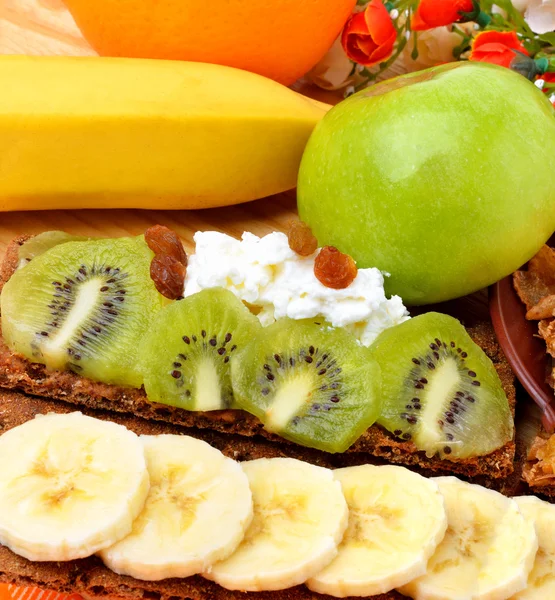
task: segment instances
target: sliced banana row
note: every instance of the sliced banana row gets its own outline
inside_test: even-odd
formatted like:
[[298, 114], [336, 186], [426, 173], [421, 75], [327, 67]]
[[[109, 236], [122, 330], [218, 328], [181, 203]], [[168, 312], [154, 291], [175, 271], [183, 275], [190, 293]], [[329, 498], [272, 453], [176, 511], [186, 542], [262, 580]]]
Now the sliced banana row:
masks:
[[149, 581], [201, 574], [228, 589], [246, 591], [280, 590], [304, 583], [313, 591], [337, 597], [369, 597], [395, 589], [416, 600], [533, 600], [555, 598], [555, 507], [532, 497], [509, 499], [499, 493], [449, 477], [426, 479], [402, 467], [365, 465], [332, 471], [289, 458], [263, 459], [238, 464], [204, 442], [185, 436], [137, 436], [122, 426], [74, 413], [42, 416], [0, 436], [0, 542], [28, 559], [38, 561], [66, 561], [98, 553], [107, 566], [118, 573]]

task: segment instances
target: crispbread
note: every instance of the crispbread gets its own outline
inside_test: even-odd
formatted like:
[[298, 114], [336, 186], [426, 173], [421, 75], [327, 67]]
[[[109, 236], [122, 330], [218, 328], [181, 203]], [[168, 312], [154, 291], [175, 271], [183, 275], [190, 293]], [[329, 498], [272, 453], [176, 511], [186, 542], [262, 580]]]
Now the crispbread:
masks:
[[[0, 545], [0, 581], [17, 585], [34, 586], [67, 593], [76, 592], [88, 597], [128, 600], [301, 600], [334, 600], [329, 596], [315, 593], [302, 586], [274, 592], [249, 593], [228, 591], [199, 576], [182, 579], [169, 579], [157, 582], [140, 581], [126, 576], [117, 575], [105, 567], [97, 557], [64, 563], [33, 563], [16, 555], [4, 547]], [[407, 598], [396, 591], [371, 597], [372, 600], [403, 600]]]
[[[246, 437], [260, 436], [279, 446], [283, 454], [292, 455], [299, 452], [299, 447], [266, 431], [256, 417], [241, 411], [216, 411], [209, 413], [196, 413], [164, 405], [148, 402], [144, 390], [126, 388], [94, 382], [70, 372], [47, 371], [42, 365], [34, 364], [12, 352], [4, 343], [0, 341], [0, 387], [21, 391], [32, 395], [56, 399], [82, 407], [126, 413], [140, 417], [192, 428], [211, 430]], [[426, 457], [425, 453], [418, 451], [412, 442], [399, 440], [377, 425], [363, 434], [344, 455], [327, 455], [320, 452], [322, 462], [332, 462], [337, 466], [354, 462], [368, 462], [371, 456], [402, 464], [415, 466], [431, 472], [449, 473], [472, 478], [479, 476], [489, 479], [504, 479], [512, 472], [516, 446], [513, 441], [489, 455], [457, 461]], [[475, 341], [483, 348], [495, 365], [511, 407], [514, 413], [515, 401], [514, 376], [497, 343], [491, 327], [487, 322], [469, 330]], [[16, 269], [19, 261], [18, 248], [29, 236], [23, 236], [13, 241], [9, 246], [0, 273], [0, 290]]]

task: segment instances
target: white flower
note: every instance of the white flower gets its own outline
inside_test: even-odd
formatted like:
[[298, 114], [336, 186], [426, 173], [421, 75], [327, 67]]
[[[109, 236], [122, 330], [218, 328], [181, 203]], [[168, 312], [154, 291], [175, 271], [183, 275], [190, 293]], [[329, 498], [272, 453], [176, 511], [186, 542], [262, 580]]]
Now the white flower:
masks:
[[352, 74], [354, 66], [345, 53], [341, 44], [341, 39], [337, 38], [334, 44], [328, 52], [322, 59], [306, 76], [307, 79], [323, 89], [330, 90], [337, 90], [353, 84], [357, 84], [358, 74], [356, 73]]
[[410, 39], [404, 51], [404, 59], [406, 67], [412, 71], [426, 68], [455, 60], [453, 53], [454, 48], [461, 43], [462, 39], [460, 35], [452, 31], [450, 27], [439, 27], [426, 31], [418, 32], [417, 43], [418, 56], [414, 61], [411, 57], [411, 53], [413, 49], [413, 43]]
[[544, 34], [555, 30], [555, 0], [530, 0], [528, 3], [525, 14], [525, 18], [532, 30], [538, 34]]

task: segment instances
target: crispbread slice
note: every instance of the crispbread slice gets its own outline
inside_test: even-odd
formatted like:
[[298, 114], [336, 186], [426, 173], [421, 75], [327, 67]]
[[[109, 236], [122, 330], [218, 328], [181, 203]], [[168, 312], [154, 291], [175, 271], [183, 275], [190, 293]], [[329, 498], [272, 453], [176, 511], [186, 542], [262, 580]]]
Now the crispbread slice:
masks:
[[[208, 413], [189, 412], [178, 408], [149, 402], [143, 390], [131, 389], [94, 382], [70, 372], [47, 371], [42, 365], [34, 364], [15, 354], [0, 339], [0, 387], [22, 391], [28, 394], [61, 400], [78, 406], [124, 413], [187, 427], [217, 431], [245, 437], [261, 436], [278, 446], [283, 454], [292, 455], [299, 451], [299, 447], [264, 430], [261, 422], [251, 415], [240, 411], [216, 411]], [[323, 461], [331, 460], [340, 466], [350, 461], [350, 455], [357, 455], [358, 463], [367, 462], [372, 456], [396, 463], [414, 466], [430, 471], [453, 474], [473, 478], [479, 476], [489, 479], [504, 479], [512, 472], [515, 455], [515, 445], [512, 441], [490, 455], [457, 461], [427, 457], [410, 442], [399, 440], [380, 427], [376, 425], [365, 432], [345, 454], [333, 459], [321, 457]], [[472, 337], [486, 352], [496, 367], [513, 412], [515, 404], [514, 376], [496, 340], [491, 326], [486, 322], [468, 330]], [[0, 271], [0, 290], [18, 266], [18, 248], [28, 237], [16, 238], [9, 246]]]
[[[228, 591], [199, 576], [182, 579], [169, 579], [156, 582], [141, 581], [127, 576], [117, 575], [105, 567], [98, 558], [94, 557], [65, 563], [31, 562], [14, 554], [4, 546], [0, 546], [0, 582], [11, 583], [22, 586], [35, 586], [60, 592], [81, 594], [87, 598], [93, 598], [115, 600], [298, 600], [334, 600], [332, 597], [311, 592], [304, 586], [299, 586], [282, 591], [249, 593]], [[408, 598], [395, 591], [371, 597], [367, 600], [404, 600]], [[352, 597], [346, 600], [360, 600]]]

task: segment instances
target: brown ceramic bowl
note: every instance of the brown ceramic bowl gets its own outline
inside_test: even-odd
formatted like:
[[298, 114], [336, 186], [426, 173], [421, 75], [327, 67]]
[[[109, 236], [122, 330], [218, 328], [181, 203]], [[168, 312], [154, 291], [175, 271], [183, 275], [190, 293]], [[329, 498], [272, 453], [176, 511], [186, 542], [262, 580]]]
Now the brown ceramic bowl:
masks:
[[[542, 410], [544, 415], [544, 424], [552, 429], [555, 422], [555, 398], [554, 391], [546, 382], [546, 378], [549, 371], [551, 362], [546, 352], [545, 342], [538, 335], [538, 322], [525, 320], [526, 309], [513, 288], [512, 275], [491, 286], [489, 292], [489, 301], [490, 313], [495, 331], [500, 344], [514, 372], [525, 389]], [[552, 247], [555, 243], [555, 235], [548, 242]]]

